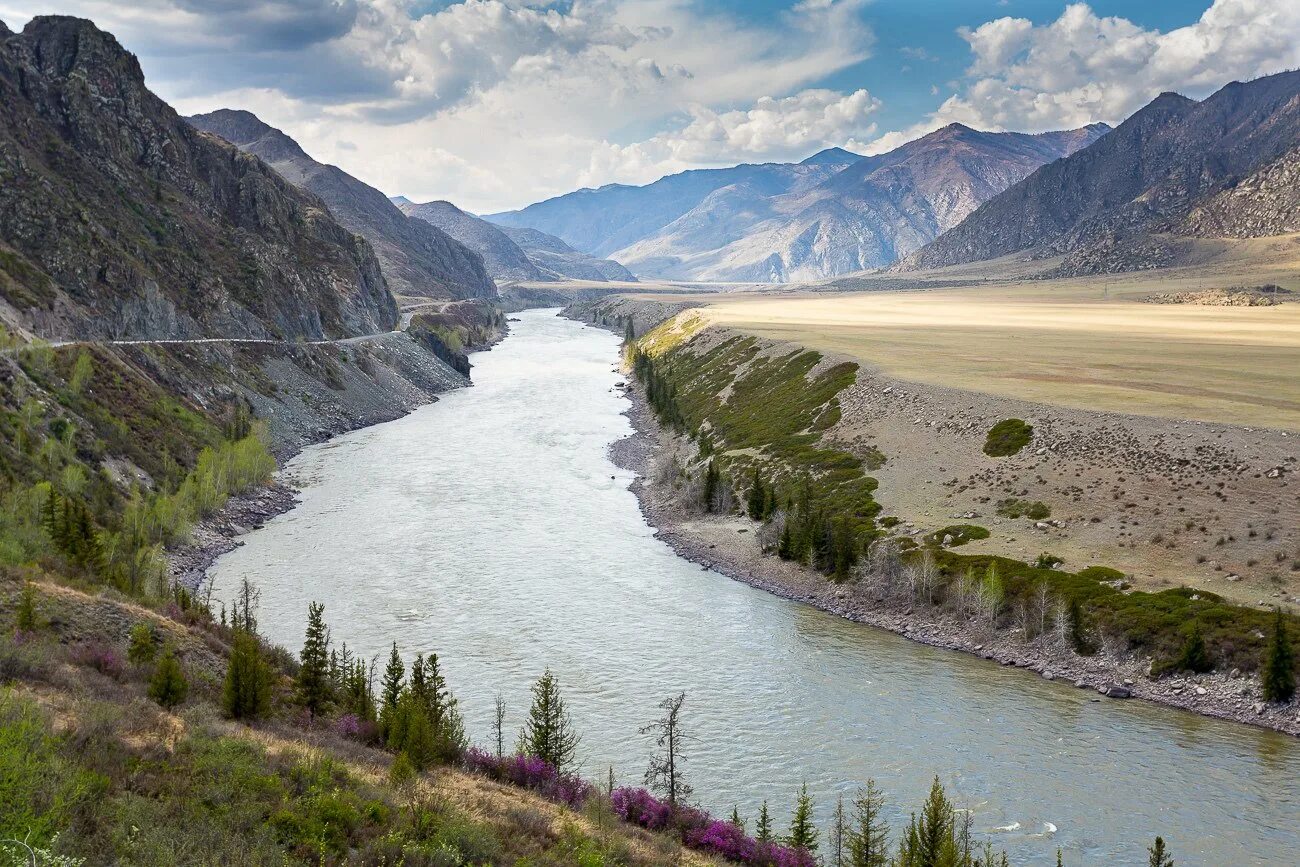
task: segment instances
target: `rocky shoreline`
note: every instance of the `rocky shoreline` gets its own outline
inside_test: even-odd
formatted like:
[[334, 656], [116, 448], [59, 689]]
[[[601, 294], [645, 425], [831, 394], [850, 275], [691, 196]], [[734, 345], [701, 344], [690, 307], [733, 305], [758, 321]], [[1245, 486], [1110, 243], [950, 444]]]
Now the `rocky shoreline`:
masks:
[[630, 385], [626, 391], [631, 403], [627, 415], [636, 432], [610, 446], [610, 455], [615, 464], [637, 474], [631, 488], [639, 502], [644, 518], [679, 556], [749, 585], [850, 620], [883, 629], [927, 645], [968, 653], [1001, 665], [1017, 667], [1099, 693], [1096, 700], [1136, 698], [1300, 737], [1300, 701], [1282, 705], [1263, 704], [1255, 677], [1234, 672], [1150, 680], [1147, 660], [1103, 655], [1084, 657], [1048, 646], [1046, 640], [1023, 642], [1006, 630], [974, 629], [938, 608], [918, 610], [916, 606], [877, 597], [849, 587], [833, 584], [811, 571], [759, 553], [752, 534], [730, 529], [730, 519], [717, 519], [738, 543], [715, 542], [697, 530], [702, 522], [681, 514], [672, 499], [649, 481], [651, 462], [667, 440], [637, 387]]

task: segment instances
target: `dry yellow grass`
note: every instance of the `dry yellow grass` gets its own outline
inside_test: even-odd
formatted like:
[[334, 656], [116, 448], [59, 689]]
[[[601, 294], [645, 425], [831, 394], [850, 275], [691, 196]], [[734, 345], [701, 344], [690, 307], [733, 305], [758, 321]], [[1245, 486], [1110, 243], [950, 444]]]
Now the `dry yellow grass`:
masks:
[[1096, 289], [1057, 293], [1041, 286], [1011, 286], [943, 290], [792, 297], [715, 296], [707, 313], [712, 321], [764, 336], [856, 357], [898, 378], [1065, 406], [1300, 431], [1300, 303], [1250, 308], [1147, 304]]

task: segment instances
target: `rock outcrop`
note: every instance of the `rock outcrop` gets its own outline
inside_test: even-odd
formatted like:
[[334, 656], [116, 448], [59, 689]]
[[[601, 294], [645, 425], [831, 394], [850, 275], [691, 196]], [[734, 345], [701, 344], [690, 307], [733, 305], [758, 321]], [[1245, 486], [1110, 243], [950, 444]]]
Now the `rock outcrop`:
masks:
[[210, 336], [292, 338], [343, 337], [393, 329], [399, 319], [372, 246], [338, 224], [320, 199], [297, 189], [257, 158], [195, 130], [147, 88], [137, 59], [92, 23], [71, 17], [35, 17], [20, 34], [0, 31], [0, 291], [10, 323], [46, 337], [143, 338]]
[[334, 166], [320, 163], [310, 157], [292, 138], [246, 111], [224, 109], [186, 119], [195, 127], [218, 136], [246, 152], [259, 157], [294, 185], [321, 198], [341, 225], [367, 239], [374, 248], [391, 290], [398, 296], [439, 299], [492, 298], [497, 290], [479, 254], [429, 223], [406, 216], [383, 193]]

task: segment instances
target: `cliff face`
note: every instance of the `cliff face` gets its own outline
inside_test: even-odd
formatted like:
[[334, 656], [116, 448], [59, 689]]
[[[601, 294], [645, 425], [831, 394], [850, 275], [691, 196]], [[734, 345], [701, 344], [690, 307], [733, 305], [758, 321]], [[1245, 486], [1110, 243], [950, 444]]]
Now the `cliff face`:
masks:
[[257, 159], [197, 132], [145, 87], [137, 59], [87, 20], [44, 16], [31, 21], [21, 34], [0, 33], [0, 291], [17, 323], [47, 337], [145, 338], [213, 335], [286, 338], [347, 336], [392, 329], [398, 313], [370, 245], [338, 225], [318, 198], [301, 193]]
[[399, 296], [442, 299], [493, 298], [498, 291], [479, 254], [430, 223], [406, 216], [383, 193], [334, 166], [323, 164], [311, 158], [292, 138], [246, 111], [224, 109], [186, 119], [196, 128], [214, 134], [266, 162], [292, 184], [322, 199], [338, 223], [367, 239], [373, 247], [392, 291]]

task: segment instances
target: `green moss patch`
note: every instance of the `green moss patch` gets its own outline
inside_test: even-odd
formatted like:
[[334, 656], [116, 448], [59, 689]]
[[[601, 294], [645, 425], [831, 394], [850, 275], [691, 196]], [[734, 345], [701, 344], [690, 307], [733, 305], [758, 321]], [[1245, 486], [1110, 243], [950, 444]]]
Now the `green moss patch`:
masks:
[[946, 546], [953, 547], [963, 545], [973, 540], [989, 539], [990, 533], [988, 529], [978, 525], [962, 524], [960, 525], [951, 525], [935, 531], [925, 537], [925, 542], [935, 545], [945, 545], [944, 539], [950, 539]]
[[983, 449], [984, 453], [992, 457], [1009, 456], [1019, 453], [1032, 439], [1033, 427], [1020, 419], [1005, 419], [995, 424], [989, 431]]

